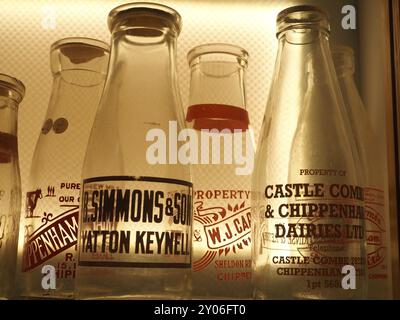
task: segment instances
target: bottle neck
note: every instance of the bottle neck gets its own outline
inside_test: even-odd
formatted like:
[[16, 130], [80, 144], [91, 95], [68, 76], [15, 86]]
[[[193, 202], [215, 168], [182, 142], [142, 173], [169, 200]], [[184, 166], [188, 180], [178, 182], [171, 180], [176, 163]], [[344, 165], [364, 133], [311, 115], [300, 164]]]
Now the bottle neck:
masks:
[[[291, 128], [297, 128], [293, 135], [299, 139], [308, 139], [311, 145], [317, 146], [315, 150], [323, 148], [326, 141], [338, 141], [338, 136], [343, 142], [343, 148], [350, 147], [345, 151], [350, 153], [353, 161], [357, 163], [358, 157], [356, 150], [354, 138], [350, 135], [351, 128], [341, 93], [330, 50], [328, 34], [324, 30], [312, 29], [294, 29], [286, 32], [280, 40], [280, 59], [278, 63], [278, 80], [274, 83], [282, 97], [281, 106], [285, 106], [285, 114], [296, 114], [293, 118], [298, 123]], [[335, 155], [327, 153], [319, 158], [320, 163], [329, 163], [329, 158], [334, 159]], [[355, 181], [360, 182], [362, 178], [359, 168], [350, 167], [353, 169]], [[339, 160], [335, 167], [345, 166]], [[315, 160], [308, 158], [311, 164]], [[297, 144], [296, 140], [293, 145]], [[286, 133], [290, 136], [290, 132]]]
[[134, 95], [142, 95], [143, 98], [175, 91], [177, 86], [175, 67], [176, 37], [168, 32], [163, 33], [157, 30], [147, 29], [132, 29], [114, 33], [112, 39], [112, 50], [111, 54], [109, 74], [107, 78], [106, 89], [109, 90], [115, 87], [119, 91]]
[[[317, 62], [329, 61], [329, 49], [328, 38], [326, 32], [318, 29], [302, 29], [289, 29], [279, 34], [278, 39], [278, 50], [268, 104], [272, 107], [266, 109], [266, 118], [282, 116], [282, 121], [291, 121], [291, 119], [297, 119], [303, 111], [305, 94], [309, 89], [313, 87], [313, 83], [320, 84], [314, 80], [317, 78], [323, 78], [321, 85], [331, 78], [329, 68], [334, 68], [325, 62], [318, 66]], [[312, 70], [317, 72], [311, 75]], [[287, 115], [292, 115], [289, 119]]]
[[246, 109], [244, 81], [244, 67], [236, 62], [220, 61], [204, 61], [191, 64], [190, 102], [186, 117], [187, 122], [192, 122], [192, 127], [198, 130], [205, 129], [215, 129], [222, 130], [226, 129], [233, 130], [237, 129], [244, 130], [248, 129], [249, 119]]
[[[291, 29], [280, 34], [279, 41], [279, 46], [277, 66], [277, 77], [288, 77], [288, 83], [292, 79], [293, 84], [304, 86], [303, 79], [305, 77], [314, 84], [321, 84], [332, 81], [331, 76], [333, 68], [330, 56], [329, 45], [329, 38], [327, 33], [323, 30], [310, 28], [312, 29]], [[293, 69], [298, 72], [293, 73]]]
[[244, 72], [243, 67], [235, 63], [227, 62], [201, 62], [191, 67], [190, 100], [190, 105], [199, 104], [221, 104], [239, 107], [244, 109], [246, 108], [244, 82]]

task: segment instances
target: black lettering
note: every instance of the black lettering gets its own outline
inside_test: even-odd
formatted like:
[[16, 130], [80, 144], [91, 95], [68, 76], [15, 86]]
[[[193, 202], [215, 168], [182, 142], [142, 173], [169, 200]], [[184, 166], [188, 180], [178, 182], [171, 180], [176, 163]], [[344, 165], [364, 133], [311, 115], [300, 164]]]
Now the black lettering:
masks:
[[[265, 189], [265, 197], [269, 199], [273, 198], [273, 186], [272, 185], [268, 185]], [[272, 193], [269, 193], [269, 189], [270, 191], [271, 189]]]
[[174, 253], [175, 255], [179, 255], [180, 254], [180, 250], [178, 249], [180, 245], [181, 241], [181, 238], [182, 234], [180, 233], [174, 233], [175, 238], [174, 245]]
[[289, 198], [292, 197], [293, 193], [292, 186], [290, 184], [286, 184], [288, 185], [285, 185], [285, 192], [286, 190], [285, 196]]
[[101, 252], [104, 253], [106, 252], [107, 235], [109, 234], [109, 231], [104, 230], [100, 231], [100, 232], [102, 236], [102, 243]]
[[300, 191], [303, 186], [303, 184], [293, 184], [293, 188], [295, 189], [295, 193], [294, 196], [297, 197], [301, 197], [301, 191]]
[[161, 191], [156, 191], [155, 196], [155, 204], [154, 206], [159, 209], [159, 210], [158, 214], [155, 214], [154, 217], [154, 222], [159, 223], [161, 223], [163, 218], [163, 205], [160, 200], [164, 198], [164, 193]]
[[130, 231], [121, 231], [120, 240], [120, 244], [119, 253], [129, 253], [130, 235]]
[[288, 227], [287, 237], [294, 236], [292, 237], [297, 237], [296, 228], [296, 224], [290, 223], [289, 222]]
[[284, 237], [286, 232], [286, 229], [284, 225], [282, 224], [276, 224], [275, 227], [276, 231], [275, 236], [277, 238]]
[[[145, 251], [144, 239], [143, 239], [146, 233], [146, 231], [140, 232], [141, 231], [137, 231], [136, 234], [135, 251], [135, 253], [144, 253]], [[140, 249], [139, 247], [140, 245]]]
[[181, 197], [181, 217], [180, 222], [182, 225], [186, 225], [187, 223], [187, 198], [186, 194], [182, 194]]
[[103, 210], [102, 219], [103, 222], [108, 221], [112, 222], [114, 220], [114, 216], [115, 196], [115, 190], [113, 189], [111, 190], [104, 190], [103, 206]]
[[166, 232], [165, 235], [165, 254], [173, 254], [173, 239], [174, 241], [173, 233], [171, 232]]
[[[161, 254], [161, 250], [162, 244], [165, 234], [164, 232], [155, 232], [157, 244], [157, 253], [160, 254]], [[161, 233], [161, 238], [160, 236]]]
[[153, 250], [150, 249], [151, 245], [154, 242], [152, 238], [151, 240], [151, 236], [155, 235], [153, 231], [148, 231], [147, 234], [146, 249], [145, 253], [148, 254], [153, 254]]
[[88, 208], [89, 196], [88, 192], [84, 192], [83, 210], [83, 222], [88, 222]]
[[179, 201], [181, 198], [181, 194], [177, 192], [174, 196], [174, 207], [176, 211], [173, 220], [174, 224], [179, 224], [181, 213], [181, 206], [179, 205]]
[[165, 213], [167, 216], [173, 216], [174, 210], [173, 205], [172, 207], [172, 202], [173, 202], [171, 198], [167, 198], [166, 200]]
[[284, 198], [285, 196], [283, 192], [283, 186], [281, 183], [280, 185], [276, 185], [276, 189], [275, 193], [274, 198]]
[[99, 195], [99, 192], [97, 191], [93, 191], [92, 194], [92, 206], [94, 210], [91, 217], [91, 222], [95, 222], [97, 220], [98, 210], [98, 202], [97, 204], [96, 199]]
[[119, 235], [118, 231], [111, 231], [109, 237], [109, 252], [112, 253], [116, 253], [118, 251], [118, 247]]
[[131, 218], [132, 222], [139, 222], [141, 218], [142, 197], [142, 194], [140, 190], [134, 190], [132, 191], [131, 204]]
[[143, 212], [142, 221], [145, 222], [152, 222], [153, 220], [153, 209], [154, 191], [152, 190], [145, 190], [144, 193], [143, 208]]
[[93, 252], [92, 238], [91, 231], [85, 231], [84, 234], [83, 238], [83, 242], [84, 252]]
[[129, 218], [129, 208], [130, 192], [129, 190], [125, 190], [124, 194], [122, 194], [122, 190], [118, 188], [117, 192], [116, 209], [116, 220], [117, 222], [121, 220], [121, 221], [128, 222]]
[[[279, 215], [283, 218], [288, 217], [290, 212], [289, 212], [288, 208], [288, 204], [281, 204], [278, 209], [278, 211]], [[283, 211], [283, 207], [284, 208], [287, 210], [285, 214]]]

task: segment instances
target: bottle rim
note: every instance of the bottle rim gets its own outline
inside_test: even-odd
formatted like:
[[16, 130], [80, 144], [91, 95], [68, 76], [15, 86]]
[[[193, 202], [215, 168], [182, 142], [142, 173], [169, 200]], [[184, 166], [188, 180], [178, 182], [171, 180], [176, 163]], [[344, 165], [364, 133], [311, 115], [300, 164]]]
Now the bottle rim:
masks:
[[19, 80], [11, 76], [4, 74], [0, 73], [0, 88], [6, 91], [9, 98], [19, 103], [21, 102], [25, 95], [25, 87], [23, 83]]
[[108, 26], [110, 31], [113, 31], [117, 21], [124, 18], [134, 17], [140, 16], [157, 18], [171, 22], [175, 28], [176, 33], [179, 35], [182, 25], [182, 19], [180, 14], [174, 9], [168, 6], [157, 3], [147, 2], [133, 2], [118, 6], [111, 10], [108, 16]]
[[316, 27], [330, 34], [330, 27], [328, 15], [326, 11], [317, 6], [309, 5], [300, 5], [287, 8], [283, 10], [278, 13], [276, 22], [277, 26], [277, 31], [276, 33], [277, 37], [282, 33], [289, 30], [294, 29], [308, 29], [314, 27]]
[[191, 49], [187, 55], [187, 59], [190, 66], [192, 61], [198, 57], [202, 55], [211, 54], [226, 54], [234, 56], [238, 58], [245, 65], [247, 65], [249, 55], [247, 51], [243, 48], [239, 46], [231, 44], [225, 43], [211, 43], [199, 45]]
[[74, 44], [90, 46], [93, 47], [98, 48], [107, 52], [108, 54], [110, 51], [110, 46], [106, 43], [103, 41], [97, 39], [86, 37], [69, 37], [58, 40], [51, 45], [50, 51], [53, 51], [58, 49], [66, 45], [74, 45]]

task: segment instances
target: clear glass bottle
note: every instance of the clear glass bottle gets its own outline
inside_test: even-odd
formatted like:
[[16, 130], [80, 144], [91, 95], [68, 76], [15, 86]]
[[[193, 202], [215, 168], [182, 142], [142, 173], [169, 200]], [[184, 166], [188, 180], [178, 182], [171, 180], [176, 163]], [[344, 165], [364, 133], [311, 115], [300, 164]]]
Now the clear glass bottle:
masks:
[[[19, 275], [19, 284], [22, 297], [33, 297], [72, 298], [77, 259], [76, 254], [81, 172], [87, 143], [106, 77], [109, 54], [109, 46], [101, 41], [87, 38], [66, 38], [56, 42], [51, 46], [50, 55], [51, 70], [53, 75], [53, 86], [45, 120], [34, 151], [25, 203], [25, 209], [21, 231], [23, 235], [23, 250], [21, 262], [22, 271]], [[55, 277], [55, 288], [48, 286], [50, 279], [54, 274], [48, 273], [46, 278], [41, 269], [46, 265], [54, 266]]]
[[251, 214], [250, 205], [251, 177], [254, 161], [254, 144], [246, 106], [244, 78], [249, 54], [242, 48], [228, 44], [206, 44], [193, 48], [188, 54], [188, 60], [191, 72], [190, 99], [186, 119], [191, 127], [196, 130], [196, 136], [199, 143], [198, 159], [194, 159], [191, 169], [194, 186], [193, 223], [193, 265], [191, 279], [191, 289], [193, 298], [252, 298], [251, 269]]
[[[326, 14], [315, 6], [295, 6], [280, 12], [277, 19], [277, 35], [279, 46], [272, 85], [257, 151], [253, 187], [254, 195], [253, 214], [253, 273], [256, 298], [281, 299], [356, 299], [365, 297], [365, 239], [362, 171], [357, 167], [358, 157], [337, 80], [329, 47], [329, 25]], [[351, 272], [341, 269], [347, 265], [352, 265]]]
[[20, 174], [18, 160], [17, 125], [18, 115], [18, 108], [25, 94], [25, 88], [22, 82], [14, 78], [4, 74], [0, 74], [0, 300], [11, 298], [15, 295], [15, 273], [17, 253], [18, 233], [21, 191]]
[[112, 37], [112, 46], [109, 69], [104, 91], [88, 145], [83, 172], [83, 184], [79, 244], [79, 260], [75, 293], [78, 298], [180, 298], [187, 294], [187, 282], [191, 264], [191, 234], [192, 190], [189, 167], [177, 162], [177, 136], [184, 125], [183, 111], [179, 94], [176, 70], [176, 41], [181, 29], [181, 16], [173, 9], [159, 4], [143, 3], [133, 3], [117, 7], [110, 12], [108, 22]]
[[384, 154], [378, 149], [382, 142], [378, 140], [378, 135], [374, 131], [370, 119], [359, 94], [354, 79], [355, 68], [354, 53], [350, 47], [337, 45], [332, 48], [332, 55], [341, 90], [350, 122], [353, 135], [356, 139], [356, 146], [360, 159], [360, 164], [365, 168], [365, 184], [364, 189], [365, 203], [366, 252], [367, 256], [368, 276], [368, 299], [390, 299], [392, 295], [391, 277], [390, 240], [389, 212], [385, 205], [384, 179], [385, 175], [384, 170]]

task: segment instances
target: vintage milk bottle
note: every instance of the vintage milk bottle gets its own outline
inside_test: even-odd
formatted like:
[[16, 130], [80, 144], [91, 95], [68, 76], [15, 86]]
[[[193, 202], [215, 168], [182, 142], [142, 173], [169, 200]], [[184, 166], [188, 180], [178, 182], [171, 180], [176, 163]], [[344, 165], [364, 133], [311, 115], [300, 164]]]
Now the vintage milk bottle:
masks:
[[186, 117], [188, 124], [194, 130], [198, 147], [196, 156], [192, 158], [192, 177], [194, 185], [193, 212], [193, 243], [192, 294], [194, 298], [252, 298], [251, 275], [251, 215], [250, 204], [251, 176], [254, 158], [254, 147], [246, 105], [244, 80], [248, 57], [248, 53], [242, 48], [229, 44], [205, 44], [194, 48], [187, 54], [191, 73], [190, 92], [190, 101]]
[[359, 161], [333, 64], [329, 47], [329, 25], [326, 14], [315, 6], [298, 6], [289, 8], [279, 13], [277, 20], [277, 35], [279, 46], [274, 76], [260, 138], [253, 181], [254, 200], [253, 205], [253, 268], [256, 299], [356, 299], [365, 297], [365, 216], [363, 200], [363, 172], [359, 168]]
[[22, 296], [33, 297], [72, 298], [77, 260], [76, 252], [79, 206], [81, 172], [87, 143], [106, 76], [109, 54], [109, 46], [99, 40], [84, 38], [65, 38], [54, 43], [51, 47], [50, 58], [53, 81], [51, 96], [45, 119], [34, 152], [25, 200], [25, 209], [21, 231], [24, 235], [23, 240], [22, 269], [19, 275], [19, 284]]
[[175, 10], [163, 5], [148, 3], [132, 3], [117, 7], [109, 13], [108, 23], [112, 36], [112, 48], [107, 79], [88, 145], [84, 167], [79, 242], [79, 260], [75, 292], [78, 298], [180, 298], [186, 295], [191, 263], [192, 186], [188, 167], [177, 162], [178, 135], [183, 128], [184, 122], [176, 71], [176, 42], [181, 29], [181, 17]]
[[18, 158], [17, 132], [18, 108], [25, 94], [25, 87], [19, 80], [4, 74], [0, 74], [0, 300], [11, 298], [15, 295], [15, 274], [17, 254], [18, 232], [21, 201], [21, 188]]
[[350, 47], [342, 46], [335, 46], [332, 50], [332, 54], [339, 83], [349, 118], [353, 134], [356, 139], [356, 148], [360, 157], [361, 164], [365, 169], [365, 184], [364, 188], [365, 208], [366, 252], [367, 256], [368, 276], [368, 299], [390, 299], [392, 295], [391, 279], [390, 240], [389, 211], [385, 204], [384, 179], [385, 175], [384, 160], [383, 153], [378, 149], [382, 142], [378, 140], [378, 136], [374, 131], [366, 110], [357, 89], [354, 79], [355, 66], [354, 53]]

